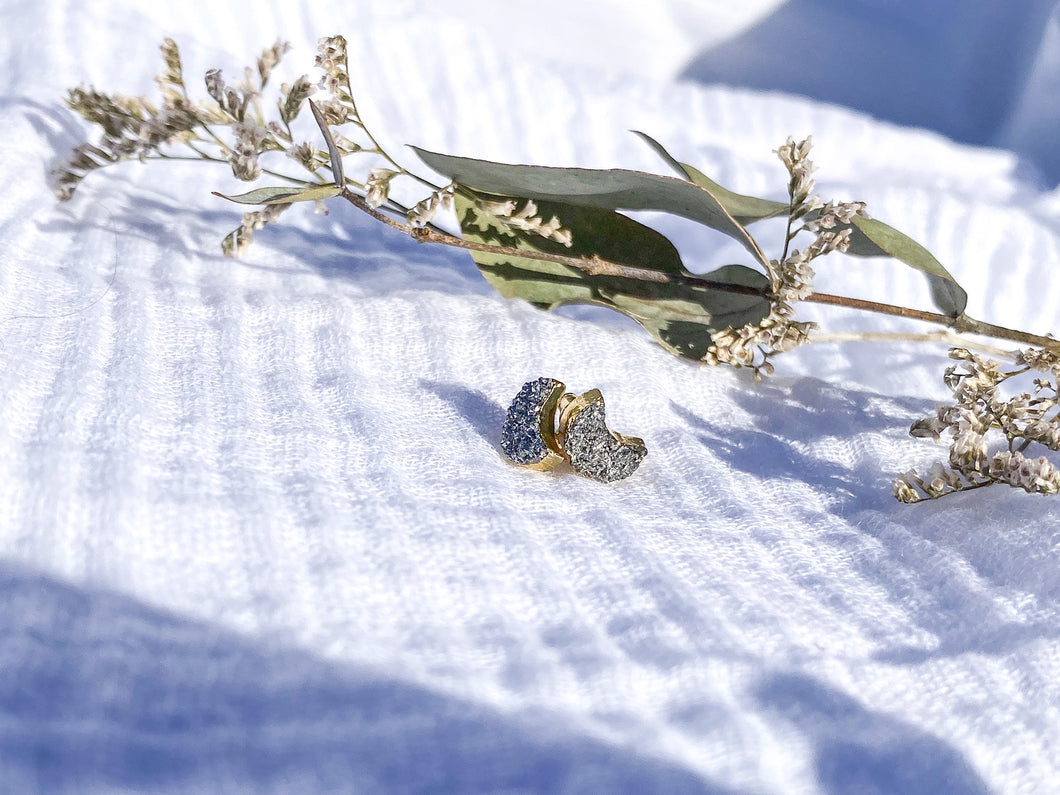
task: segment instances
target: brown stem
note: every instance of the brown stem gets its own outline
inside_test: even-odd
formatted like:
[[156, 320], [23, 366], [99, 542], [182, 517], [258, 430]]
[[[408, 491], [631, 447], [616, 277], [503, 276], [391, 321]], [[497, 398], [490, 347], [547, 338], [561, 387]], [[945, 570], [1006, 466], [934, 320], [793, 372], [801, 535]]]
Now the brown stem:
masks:
[[368, 205], [364, 198], [348, 189], [343, 189], [341, 196], [363, 211], [385, 224], [406, 234], [421, 243], [438, 243], [467, 250], [546, 261], [569, 266], [593, 275], [603, 275], [659, 283], [683, 284], [769, 298], [771, 294], [769, 290], [642, 268], [625, 265], [595, 256], [586, 258], [501, 246], [464, 239], [435, 229], [415, 227], [398, 221]]
[[1060, 353], [1060, 342], [1054, 338], [1006, 328], [974, 319], [965, 315], [954, 317], [942, 314], [843, 296], [838, 296], [822, 293], [814, 293], [805, 299], [809, 302], [840, 306], [939, 324], [950, 328], [959, 333], [968, 333], [991, 337], [1049, 349]]
[[[553, 262], [581, 270], [592, 275], [604, 275], [649, 282], [681, 284], [773, 299], [769, 290], [625, 265], [594, 256], [587, 258], [533, 251], [472, 241], [434, 229], [414, 227], [396, 220], [368, 205], [364, 198], [344, 187], [341, 195], [355, 206], [380, 221], [424, 243], [436, 243], [468, 250]], [[1060, 354], [1060, 340], [994, 325], [962, 315], [955, 318], [947, 315], [861, 299], [814, 292], [804, 300], [808, 302], [844, 307], [938, 324], [958, 332], [981, 335], [1048, 349]]]
[[994, 485], [996, 481], [989, 479], [981, 481], [971, 481], [966, 485], [964, 485], [960, 488], [945, 492], [934, 497], [929, 496], [921, 500], [922, 501], [929, 499], [939, 499], [951, 495], [965, 492]]

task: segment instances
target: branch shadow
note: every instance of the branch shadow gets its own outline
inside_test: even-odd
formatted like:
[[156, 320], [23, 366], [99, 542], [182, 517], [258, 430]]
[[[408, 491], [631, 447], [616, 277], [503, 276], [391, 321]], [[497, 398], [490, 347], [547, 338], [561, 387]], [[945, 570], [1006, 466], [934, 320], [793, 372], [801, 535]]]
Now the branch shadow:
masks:
[[835, 387], [815, 379], [803, 378], [786, 385], [761, 384], [732, 390], [732, 401], [754, 418], [744, 429], [718, 425], [671, 400], [670, 409], [686, 423], [698, 440], [735, 469], [760, 478], [796, 480], [808, 484], [833, 498], [832, 511], [841, 517], [868, 508], [878, 508], [893, 502], [887, 484], [891, 476], [869, 462], [848, 466], [810, 456], [805, 446], [826, 436], [851, 438], [869, 432], [886, 433], [895, 431], [893, 412], [899, 410], [914, 416], [931, 413], [928, 401], [885, 398], [873, 393]]
[[[931, 640], [921, 646], [897, 643], [887, 634], [872, 658], [884, 663], [916, 666], [930, 660], [972, 654], [1003, 657], [1038, 642], [1060, 638], [1060, 625], [1056, 621], [1060, 600], [1060, 532], [1039, 498], [1001, 487], [950, 497], [948, 504], [901, 505], [890, 496], [888, 463], [867, 458], [851, 464], [818, 458], [807, 451], [806, 444], [831, 435], [846, 442], [870, 434], [904, 438], [908, 420], [934, 413], [932, 402], [917, 398], [892, 398], [870, 392], [841, 388], [806, 377], [787, 384], [776, 383], [732, 391], [732, 400], [752, 418], [743, 429], [720, 427], [675, 404], [673, 408], [702, 442], [736, 469], [757, 477], [795, 480], [809, 485], [830, 500], [828, 511], [855, 524], [858, 535], [871, 539], [870, 546], [852, 545], [841, 537], [822, 542], [848, 546], [834, 551], [847, 557], [852, 568], [887, 594], [892, 604], [904, 605], [911, 619]], [[1014, 620], [1000, 593], [1008, 594], [1015, 589], [1033, 599], [1023, 620]]]
[[659, 793], [709, 793], [723, 790], [680, 766], [577, 733], [544, 706], [514, 715], [401, 680], [391, 673], [321, 660], [306, 652], [257, 642], [203, 623], [174, 616], [123, 595], [67, 584], [8, 563], [0, 563], [0, 646], [4, 651], [4, 675], [0, 680], [0, 775], [7, 791], [25, 792], [182, 790], [415, 792], [576, 791]]

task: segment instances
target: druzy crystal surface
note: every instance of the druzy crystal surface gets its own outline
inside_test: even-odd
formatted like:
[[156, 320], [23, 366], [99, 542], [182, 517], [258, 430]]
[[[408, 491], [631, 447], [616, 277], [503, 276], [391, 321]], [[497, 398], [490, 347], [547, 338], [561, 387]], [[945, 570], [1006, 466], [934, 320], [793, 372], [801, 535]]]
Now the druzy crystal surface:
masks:
[[591, 403], [577, 413], [570, 421], [566, 430], [565, 450], [572, 466], [583, 475], [599, 481], [607, 483], [626, 478], [636, 470], [647, 453], [646, 447], [638, 441], [622, 441], [609, 431], [606, 425], [604, 403], [600, 400]]
[[547, 456], [549, 451], [541, 433], [541, 410], [553, 390], [560, 382], [550, 378], [540, 378], [525, 383], [509, 407], [502, 431], [501, 446], [506, 456], [516, 463], [524, 465], [541, 463]]

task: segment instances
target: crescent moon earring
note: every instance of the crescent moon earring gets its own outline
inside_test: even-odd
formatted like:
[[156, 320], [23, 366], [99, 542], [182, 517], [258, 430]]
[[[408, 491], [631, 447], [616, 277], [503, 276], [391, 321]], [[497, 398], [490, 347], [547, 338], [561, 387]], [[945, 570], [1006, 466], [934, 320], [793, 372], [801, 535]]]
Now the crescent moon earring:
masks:
[[599, 390], [594, 389], [579, 396], [564, 393], [565, 385], [556, 379], [540, 378], [524, 384], [509, 407], [502, 432], [502, 450], [511, 461], [531, 469], [551, 470], [567, 459], [575, 471], [588, 478], [607, 483], [626, 478], [636, 470], [648, 452], [642, 439], [615, 433], [607, 429], [604, 399]]
[[508, 409], [502, 432], [502, 449], [506, 456], [515, 463], [532, 469], [544, 471], [551, 470], [564, 460], [563, 451], [556, 437], [555, 418], [556, 408], [566, 388], [562, 382], [551, 378], [540, 378], [524, 384]]
[[561, 405], [560, 425], [562, 429], [561, 444], [572, 467], [580, 474], [598, 481], [608, 483], [628, 477], [638, 468], [647, 453], [647, 449], [642, 439], [613, 432], [607, 428], [604, 399], [599, 390], [594, 389], [577, 397], [564, 396]]

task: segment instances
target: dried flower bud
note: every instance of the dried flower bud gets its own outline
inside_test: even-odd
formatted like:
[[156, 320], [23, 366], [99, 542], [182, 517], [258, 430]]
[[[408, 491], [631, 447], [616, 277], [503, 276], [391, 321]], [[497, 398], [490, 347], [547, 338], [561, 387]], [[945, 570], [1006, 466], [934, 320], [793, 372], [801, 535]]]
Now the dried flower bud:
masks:
[[517, 203], [514, 199], [506, 199], [506, 200], [495, 202], [482, 200], [477, 202], [477, 205], [480, 209], [488, 214], [498, 218], [506, 218], [511, 216], [515, 211]]
[[225, 86], [220, 69], [211, 69], [206, 72], [204, 80], [208, 94], [220, 105], [224, 103]]
[[162, 54], [165, 65], [165, 71], [160, 77], [158, 82], [183, 87], [182, 66], [178, 47], [174, 40], [168, 37], [163, 40], [160, 50]]
[[451, 201], [453, 185], [434, 192], [426, 199], [418, 203], [408, 212], [407, 217], [409, 224], [418, 228], [423, 227], [432, 221], [439, 207], [448, 207]]
[[936, 416], [922, 419], [915, 421], [911, 426], [909, 431], [910, 435], [916, 438], [932, 438], [937, 441], [940, 439], [942, 433], [946, 426]]
[[346, 41], [341, 35], [322, 39], [318, 42], [318, 52], [315, 64], [324, 72], [319, 84], [322, 89], [327, 92], [338, 102], [344, 105], [349, 115], [356, 118], [356, 109], [353, 103], [347, 64]]
[[913, 484], [912, 480], [917, 476], [914, 470], [900, 477], [895, 479], [892, 483], [893, 496], [901, 502], [911, 504], [922, 501], [925, 498], [917, 490]]
[[1016, 361], [1040, 371], [1052, 373], [1060, 378], [1060, 354], [1043, 348], [1029, 348], [1016, 352]]
[[366, 184], [366, 194], [365, 198], [368, 205], [373, 208], [377, 208], [386, 202], [389, 194], [390, 182], [400, 172], [387, 168], [379, 168], [371, 171]]
[[308, 142], [303, 143], [290, 147], [287, 151], [287, 155], [298, 162], [307, 170], [314, 173], [322, 166], [329, 162], [329, 158], [328, 153], [317, 149]]
[[280, 61], [285, 53], [290, 51], [291, 47], [290, 43], [278, 39], [271, 47], [263, 51], [257, 61], [257, 70], [262, 88], [267, 82], [273, 69]]
[[235, 258], [242, 256], [252, 242], [254, 232], [263, 228], [275, 220], [292, 205], [288, 203], [269, 205], [261, 211], [244, 213], [241, 225], [226, 236], [222, 242], [222, 251], [225, 256]]
[[278, 104], [282, 121], [288, 124], [297, 117], [304, 103], [316, 90], [315, 86], [311, 83], [307, 75], [302, 75], [292, 84], [282, 84]]
[[326, 122], [329, 126], [339, 126], [346, 123], [351, 116], [350, 109], [347, 105], [336, 100], [330, 99], [319, 100], [314, 102], [321, 112]]
[[532, 199], [527, 199], [521, 209], [516, 210], [517, 200], [510, 199], [499, 202], [480, 202], [481, 209], [498, 219], [509, 228], [527, 232], [552, 240], [568, 247], [573, 246], [573, 236], [571, 231], [563, 227], [561, 221], [557, 216], [553, 216], [547, 221], [537, 215], [539, 206]]
[[205, 82], [208, 93], [217, 103], [222, 112], [238, 121], [243, 121], [247, 105], [250, 99], [250, 93], [242, 93], [236, 89], [229, 86], [224, 82], [221, 70], [217, 69], [210, 69], [205, 76]]
[[331, 71], [337, 68], [338, 64], [345, 62], [346, 58], [346, 39], [340, 35], [318, 39], [318, 53], [316, 57], [316, 65], [326, 71]]
[[1035, 459], [1027, 458], [1018, 452], [1004, 451], [995, 455], [990, 462], [989, 473], [992, 479], [1023, 489], [1030, 493], [1053, 494], [1060, 492], [1060, 470], [1043, 456]]

